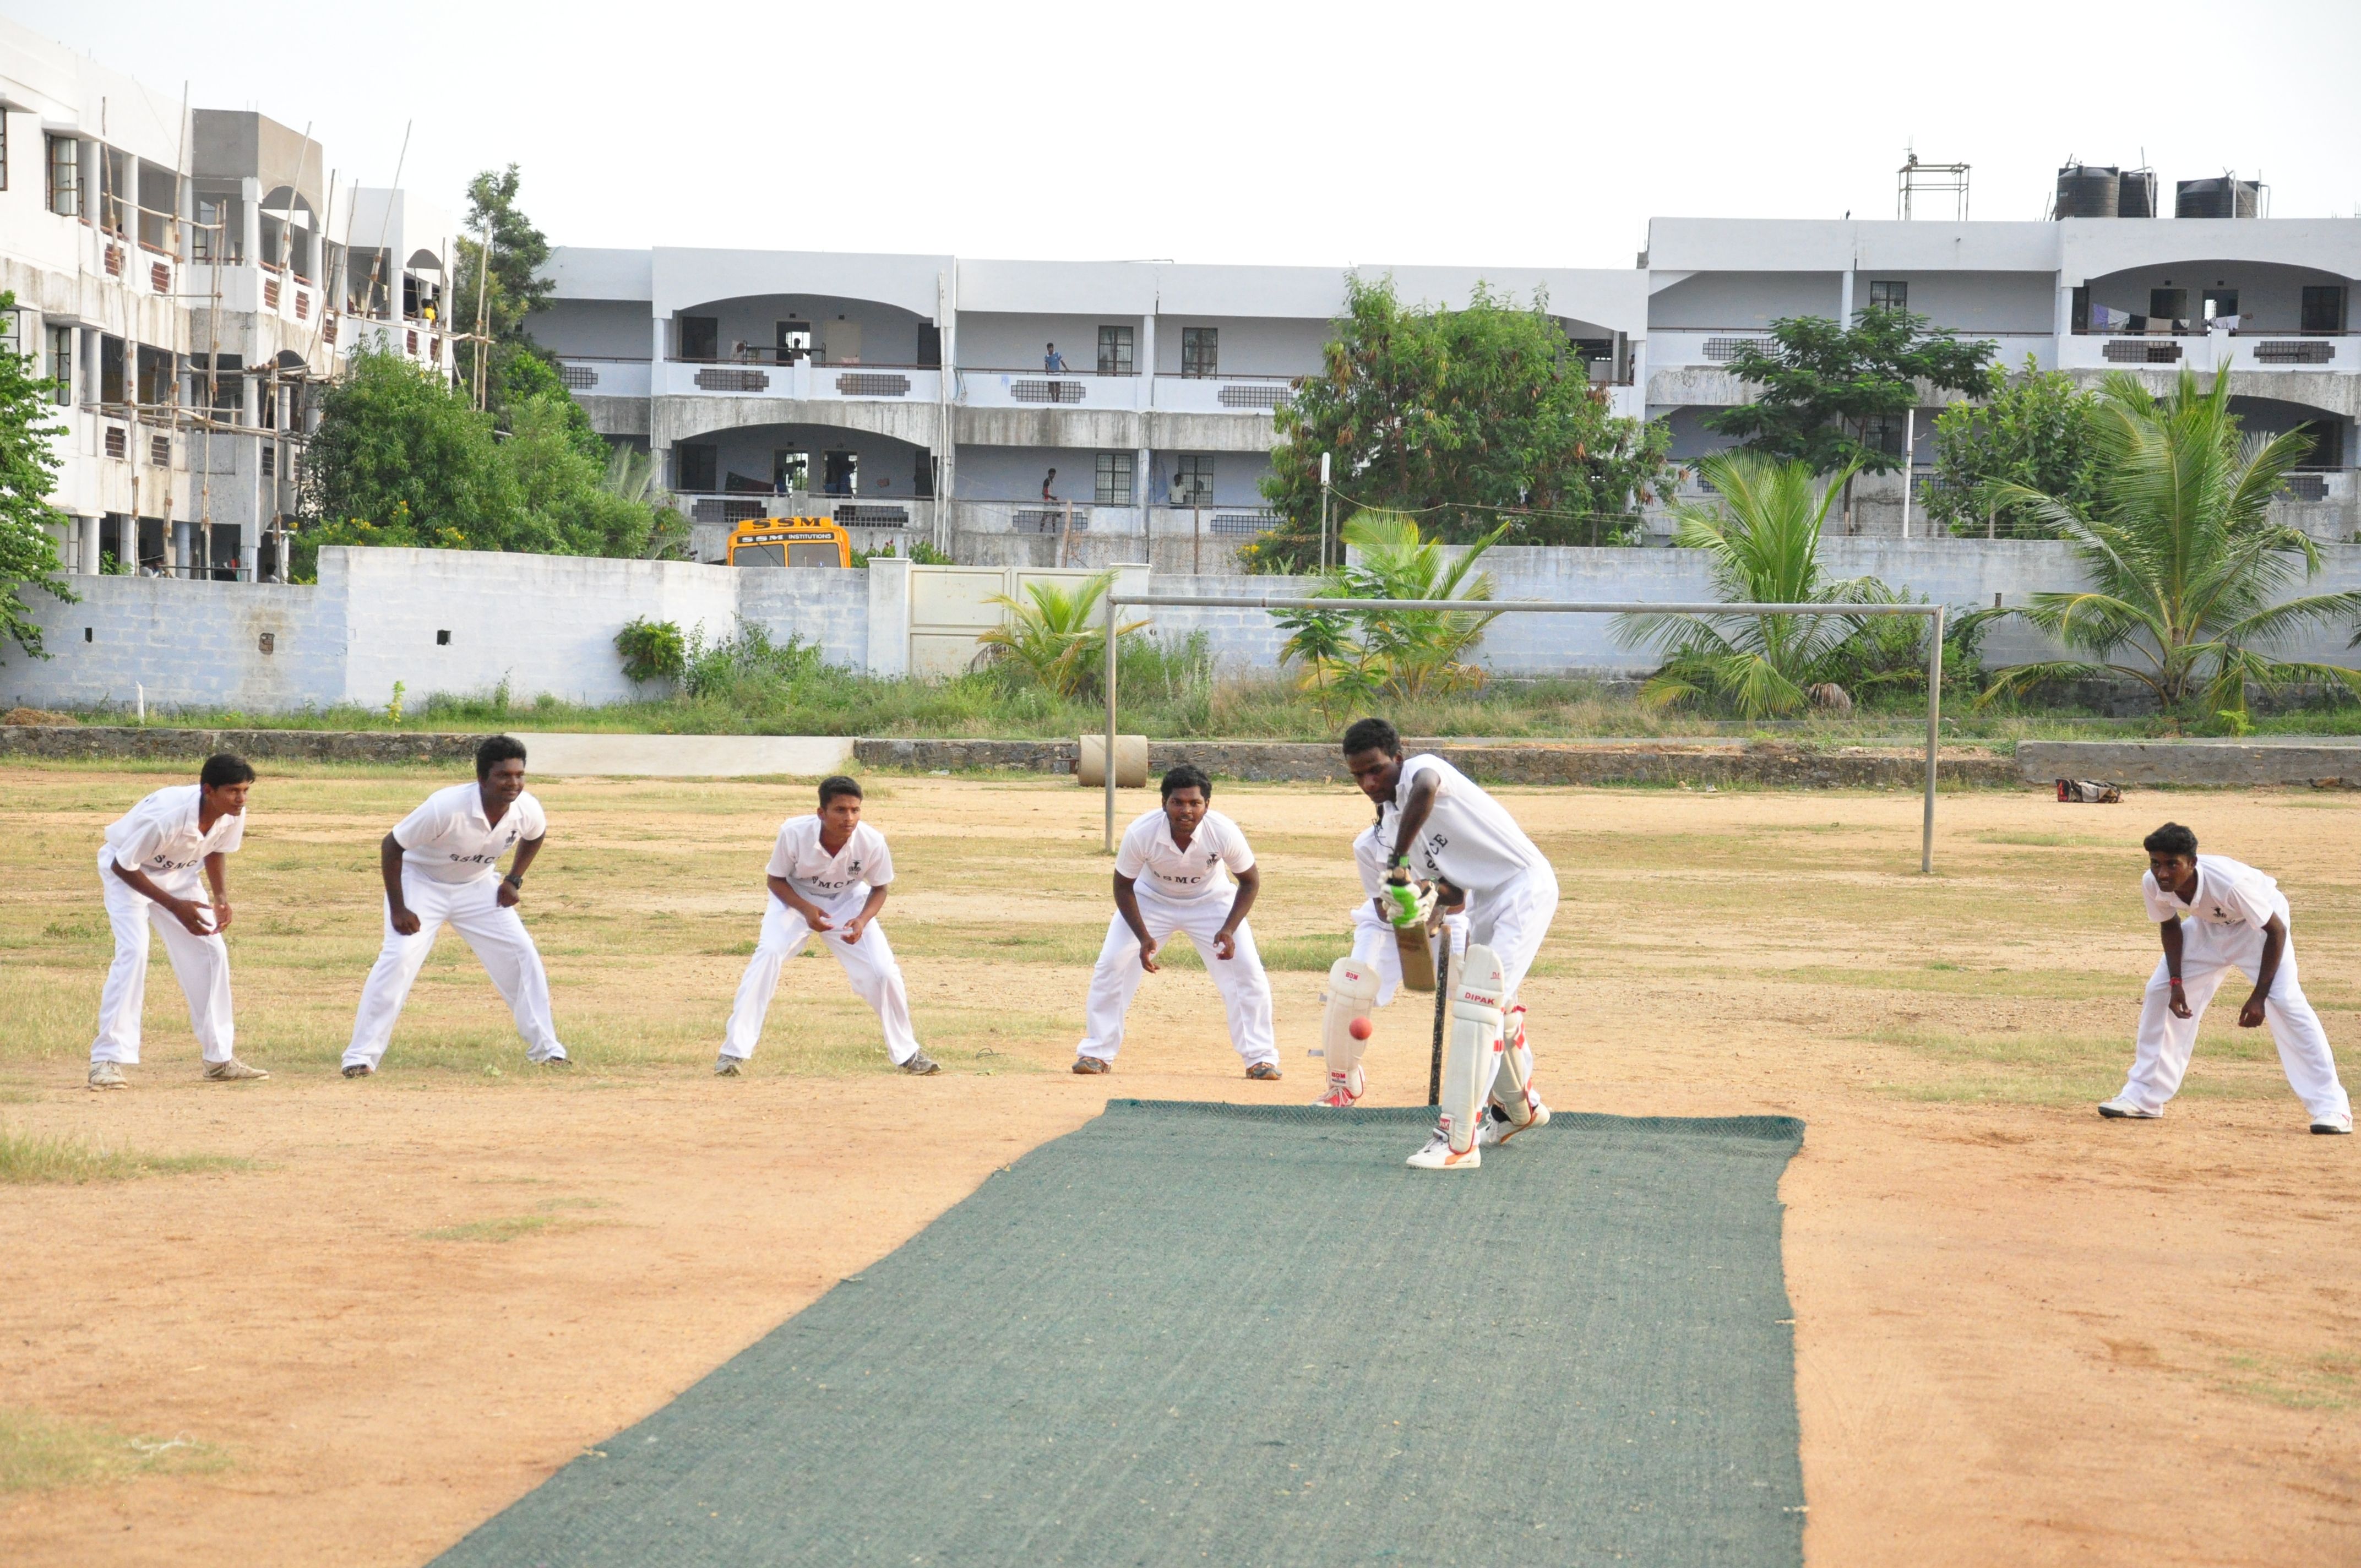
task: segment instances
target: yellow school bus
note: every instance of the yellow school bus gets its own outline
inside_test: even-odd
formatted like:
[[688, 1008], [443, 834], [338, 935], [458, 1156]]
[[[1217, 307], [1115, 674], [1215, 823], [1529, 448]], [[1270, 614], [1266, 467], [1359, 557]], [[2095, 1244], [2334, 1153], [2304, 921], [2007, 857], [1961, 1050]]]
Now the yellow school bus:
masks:
[[735, 526], [727, 543], [727, 563], [732, 566], [807, 567], [826, 566], [851, 567], [851, 543], [847, 531], [828, 518], [781, 517], [743, 521]]

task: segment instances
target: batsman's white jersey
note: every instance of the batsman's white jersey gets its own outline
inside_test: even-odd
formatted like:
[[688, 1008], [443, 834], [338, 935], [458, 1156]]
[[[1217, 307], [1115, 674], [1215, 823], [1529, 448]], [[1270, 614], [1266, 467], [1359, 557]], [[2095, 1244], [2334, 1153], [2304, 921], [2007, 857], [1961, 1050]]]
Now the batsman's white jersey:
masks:
[[1410, 852], [1413, 873], [1429, 880], [1439, 879], [1467, 893], [1468, 942], [1491, 948], [1503, 968], [1505, 1005], [1510, 1005], [1548, 931], [1560, 895], [1554, 872], [1544, 856], [1499, 803], [1449, 763], [1433, 754], [1420, 754], [1403, 762], [1390, 808], [1398, 814], [1409, 801], [1415, 778], [1432, 776], [1437, 786], [1433, 806]]
[[555, 1030], [546, 973], [536, 946], [515, 908], [500, 905], [499, 858], [518, 844], [544, 838], [548, 826], [541, 804], [529, 793], [521, 794], [493, 823], [484, 809], [479, 784], [471, 782], [435, 792], [390, 831], [402, 854], [400, 879], [404, 904], [420, 927], [407, 935], [394, 927], [390, 900], [384, 904], [381, 950], [366, 981], [343, 1066], [376, 1069], [381, 1062], [408, 993], [444, 925], [453, 926], [468, 944], [508, 1005], [532, 1060], [545, 1061], [567, 1056]]
[[[1233, 1045], [1246, 1063], [1278, 1062], [1271, 994], [1249, 922], [1241, 921], [1235, 929], [1234, 956], [1225, 959], [1216, 956], [1214, 938], [1229, 913], [1237, 891], [1228, 873], [1244, 872], [1256, 863], [1245, 836], [1227, 816], [1208, 810], [1185, 849], [1174, 844], [1166, 814], [1159, 808], [1135, 820], [1123, 838], [1115, 867], [1118, 874], [1134, 879], [1134, 894], [1150, 938], [1161, 944], [1176, 930], [1187, 933], [1222, 995]], [[1077, 1054], [1111, 1061], [1121, 1047], [1127, 1010], [1144, 976], [1138, 939], [1119, 911], [1112, 917], [1092, 979], [1086, 1008], [1086, 1032]]]
[[2191, 1060], [2203, 1013], [2232, 968], [2253, 979], [2259, 970], [2268, 920], [2277, 916], [2289, 930], [2265, 1003], [2265, 1017], [2290, 1084], [2315, 1121], [2350, 1121], [2350, 1100], [2339, 1079], [2324, 1027], [2300, 987], [2289, 902], [2269, 875], [2224, 856], [2197, 856], [2198, 884], [2188, 902], [2159, 888], [2151, 872], [2143, 877], [2141, 896], [2149, 917], [2159, 923], [2179, 920], [2182, 935], [2183, 998], [2192, 1015], [2183, 1020], [2170, 1011], [2169, 964], [2160, 957], [2147, 986], [2136, 1036], [2135, 1061], [2120, 1096], [2146, 1111], [2158, 1111], [2177, 1093]]
[[203, 900], [205, 892], [200, 869], [208, 854], [236, 852], [242, 844], [244, 815], [225, 813], [208, 829], [200, 828], [202, 787], [189, 784], [154, 791], [107, 828], [96, 862], [102, 894], [115, 942], [115, 954], [102, 990], [98, 1029], [92, 1048], [92, 1060], [130, 1065], [139, 1061], [146, 981], [152, 935], [159, 935], [189, 1006], [193, 1031], [207, 1062], [229, 1061], [234, 1054], [235, 1033], [226, 946], [220, 934], [192, 934], [166, 908], [124, 882], [115, 868], [144, 872], [161, 891], [181, 899]]
[[[1366, 897], [1352, 910], [1353, 939], [1351, 957], [1375, 968], [1379, 983], [1376, 1005], [1388, 1005], [1400, 985], [1402, 976], [1400, 948], [1392, 924], [1377, 904], [1384, 887], [1391, 854], [1392, 807], [1381, 806], [1381, 819], [1364, 829], [1352, 843], [1356, 868]], [[1468, 922], [1464, 915], [1445, 916], [1444, 925], [1451, 932], [1454, 954], [1465, 951]]]
[[[919, 1052], [903, 976], [881, 921], [873, 921], [853, 943], [842, 938], [843, 927], [862, 910], [873, 890], [889, 885], [895, 878], [890, 850], [882, 832], [867, 822], [858, 823], [843, 846], [831, 854], [821, 842], [822, 817], [810, 815], [788, 819], [781, 828], [765, 875], [781, 878], [819, 910], [831, 927], [818, 934], [843, 970], [851, 988], [878, 1015], [890, 1060], [899, 1066]], [[807, 918], [766, 890], [764, 912], [757, 945], [738, 988], [720, 1055], [742, 1060], [754, 1055], [785, 963], [799, 953], [815, 932]]]

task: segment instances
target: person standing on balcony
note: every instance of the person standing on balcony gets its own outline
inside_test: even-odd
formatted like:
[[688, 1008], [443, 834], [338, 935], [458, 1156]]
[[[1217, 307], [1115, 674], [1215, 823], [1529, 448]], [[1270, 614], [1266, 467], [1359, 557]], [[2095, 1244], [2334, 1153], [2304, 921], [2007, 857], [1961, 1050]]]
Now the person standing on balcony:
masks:
[[1053, 342], [1045, 345], [1044, 368], [1047, 373], [1064, 373], [1067, 367], [1062, 356], [1056, 349]]
[[1054, 502], [1053, 486], [1057, 471], [1055, 467], [1051, 467], [1047, 470], [1041, 488], [1041, 499], [1045, 502]]

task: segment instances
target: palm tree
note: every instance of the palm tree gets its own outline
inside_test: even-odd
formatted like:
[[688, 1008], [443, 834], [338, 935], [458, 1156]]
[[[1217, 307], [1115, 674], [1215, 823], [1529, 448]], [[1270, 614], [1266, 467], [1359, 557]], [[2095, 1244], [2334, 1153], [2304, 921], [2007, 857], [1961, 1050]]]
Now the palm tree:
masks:
[[[1093, 611], [1113, 584], [1115, 573], [1097, 574], [1070, 591], [1049, 582], [1034, 580], [1024, 585], [1029, 604], [1006, 595], [994, 595], [986, 601], [1012, 610], [1009, 620], [979, 635], [988, 657], [1016, 661], [1060, 696], [1071, 696], [1083, 688], [1104, 658], [1104, 626]], [[1148, 625], [1144, 619], [1117, 628], [1118, 638]]]
[[[1870, 579], [1826, 580], [1817, 551], [1828, 513], [1853, 471], [1849, 466], [1817, 484], [1809, 464], [1738, 451], [1704, 458], [1698, 469], [1720, 498], [1712, 507], [1684, 503], [1676, 507], [1675, 545], [1707, 551], [1719, 598], [1728, 602], [1809, 603], [1877, 602], [1883, 587]], [[1729, 702], [1748, 718], [1790, 714], [1808, 706], [1811, 687], [1835, 674], [1840, 650], [1860, 632], [1861, 619], [1842, 616], [1650, 615], [1619, 617], [1616, 635], [1628, 645], [1653, 645], [1664, 651], [1664, 663], [1642, 688], [1642, 700], [1661, 707], [1708, 696]]]
[[[1499, 612], [1367, 611], [1301, 612], [1278, 619], [1292, 633], [1280, 656], [1304, 664], [1304, 689], [1347, 701], [1367, 701], [1384, 694], [1405, 699], [1480, 685], [1483, 673], [1463, 659]], [[1446, 561], [1443, 544], [1423, 538], [1415, 520], [1400, 513], [1373, 510], [1357, 513], [1343, 526], [1343, 540], [1358, 553], [1312, 597], [1413, 600], [1488, 601], [1495, 587], [1489, 574], [1475, 570], [1477, 560], [1508, 532], [1501, 526]]]
[[2219, 374], [2207, 392], [2185, 367], [2172, 395], [2158, 400], [2128, 373], [2115, 372], [2103, 382], [2096, 424], [2100, 476], [2097, 502], [2083, 512], [2024, 486], [2001, 487], [2002, 499], [2018, 503], [2075, 548], [2092, 586], [2079, 591], [2038, 594], [2018, 613], [2084, 658], [2028, 663], [1997, 671], [1984, 701], [2058, 680], [2111, 675], [2138, 680], [2171, 712], [2202, 696], [2205, 712], [2245, 712], [2249, 685], [2270, 689], [2316, 680], [2361, 693], [2361, 672], [2314, 662], [2277, 660], [2253, 646], [2277, 635], [2361, 616], [2361, 593], [2280, 597], [2321, 570], [2317, 546], [2301, 530], [2268, 519], [2268, 505], [2312, 444], [2301, 433], [2243, 439], [2229, 406], [2230, 377]]

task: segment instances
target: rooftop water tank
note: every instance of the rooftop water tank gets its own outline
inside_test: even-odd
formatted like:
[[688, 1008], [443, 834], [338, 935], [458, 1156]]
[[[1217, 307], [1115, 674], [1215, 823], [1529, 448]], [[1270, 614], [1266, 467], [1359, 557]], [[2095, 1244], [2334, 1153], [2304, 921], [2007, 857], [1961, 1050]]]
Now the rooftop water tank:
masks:
[[2116, 167], [2068, 164], [2058, 170], [2054, 212], [2057, 218], [2112, 218], [2117, 216], [2120, 195], [2120, 171]]
[[2255, 218], [2258, 214], [2260, 181], [2238, 180], [2233, 176], [2176, 181], [2176, 218]]
[[2120, 177], [2117, 215], [2125, 218], [2153, 218], [2159, 215], [2158, 204], [2158, 177], [2152, 170], [2124, 170]]

